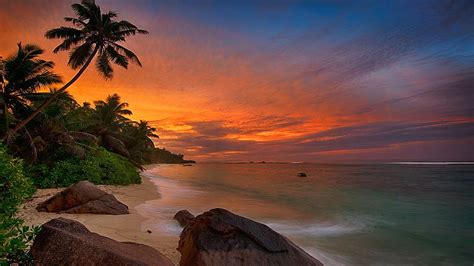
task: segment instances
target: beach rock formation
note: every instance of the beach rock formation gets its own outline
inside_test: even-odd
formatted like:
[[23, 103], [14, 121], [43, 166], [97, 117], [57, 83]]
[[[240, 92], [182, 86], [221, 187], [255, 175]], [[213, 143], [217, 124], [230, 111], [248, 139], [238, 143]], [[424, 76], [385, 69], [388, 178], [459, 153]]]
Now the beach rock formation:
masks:
[[180, 210], [174, 215], [173, 219], [177, 220], [181, 227], [185, 227], [188, 223], [195, 219], [195, 216], [190, 213], [189, 211], [185, 210]]
[[181, 254], [181, 258], [180, 265], [323, 265], [318, 260], [312, 257], [292, 242], [265, 225], [235, 214], [224, 209], [213, 209], [198, 216], [186, 226], [181, 234], [178, 249]]
[[40, 232], [35, 239], [31, 248], [31, 252], [36, 265], [173, 265], [172, 261], [156, 250], [148, 246], [136, 243], [128, 242], [119, 242], [109, 238], [91, 232], [83, 225], [77, 221], [61, 218], [57, 218], [43, 224]]
[[39, 211], [48, 212], [79, 213], [108, 214], [118, 215], [121, 214], [128, 214], [129, 212], [128, 207], [124, 204], [118, 201], [114, 196], [103, 191], [93, 184], [87, 181], [81, 181], [62, 191], [45, 201], [39, 204], [36, 209]]

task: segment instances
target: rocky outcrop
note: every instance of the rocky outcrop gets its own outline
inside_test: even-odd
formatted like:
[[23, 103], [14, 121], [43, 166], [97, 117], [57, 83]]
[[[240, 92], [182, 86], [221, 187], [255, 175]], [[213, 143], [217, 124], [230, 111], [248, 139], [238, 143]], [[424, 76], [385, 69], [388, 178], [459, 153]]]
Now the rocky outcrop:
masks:
[[39, 211], [50, 212], [79, 213], [108, 214], [116, 215], [129, 213], [128, 208], [126, 205], [120, 202], [111, 194], [109, 194], [101, 190], [93, 184], [87, 181], [81, 181], [62, 191], [45, 201], [39, 204], [36, 209]]
[[183, 227], [184, 227], [190, 222], [195, 219], [195, 216], [190, 213], [189, 211], [185, 210], [180, 210], [174, 215], [173, 219], [177, 220], [179, 224]]
[[186, 226], [181, 234], [178, 249], [181, 254], [181, 258], [180, 265], [322, 265], [322, 263], [309, 255], [289, 240], [265, 225], [235, 214], [224, 209], [213, 209], [198, 216]]
[[89, 133], [76, 131], [69, 131], [69, 135], [70, 135], [75, 139], [73, 140], [79, 141], [91, 143], [96, 145], [99, 143], [99, 139], [94, 135]]
[[99, 143], [100, 143], [105, 146], [108, 150], [112, 151], [118, 154], [128, 158], [130, 155], [128, 149], [127, 149], [125, 144], [119, 139], [109, 135], [105, 135], [99, 139]]
[[40, 232], [35, 239], [31, 248], [31, 252], [36, 265], [141, 265], [174, 265], [169, 259], [156, 250], [148, 246], [136, 243], [128, 242], [119, 242], [109, 238], [91, 232], [83, 225], [77, 221], [61, 218], [57, 218], [43, 224]]

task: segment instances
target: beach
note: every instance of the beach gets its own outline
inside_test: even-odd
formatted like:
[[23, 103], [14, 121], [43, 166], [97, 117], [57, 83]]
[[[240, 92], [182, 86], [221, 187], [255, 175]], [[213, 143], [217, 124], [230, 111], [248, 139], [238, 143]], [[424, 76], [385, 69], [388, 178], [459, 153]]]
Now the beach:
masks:
[[[473, 165], [431, 165], [357, 164], [348, 165], [340, 164], [209, 164], [201, 163], [188, 168], [179, 165], [150, 165], [142, 174], [142, 184], [126, 186], [98, 186], [129, 206], [130, 215], [67, 214], [39, 213], [34, 209], [36, 205], [57, 193], [61, 189], [43, 189], [37, 191], [34, 198], [23, 205], [19, 214], [28, 224], [40, 225], [58, 216], [79, 221], [91, 231], [119, 241], [132, 241], [153, 247], [171, 259], [177, 265], [181, 255], [176, 250], [182, 228], [172, 218], [177, 211], [186, 209], [196, 216], [213, 208], [223, 208], [269, 226], [292, 241], [326, 265], [361, 265], [374, 263], [405, 264], [435, 264], [440, 263], [463, 265], [471, 261], [472, 238], [469, 233], [472, 227], [472, 212], [468, 207], [473, 198], [466, 183], [472, 182]], [[307, 177], [297, 177], [297, 172], [307, 172]]]
[[180, 255], [176, 249], [179, 238], [175, 235], [169, 235], [163, 234], [159, 231], [147, 232], [146, 222], [148, 218], [140, 214], [136, 207], [150, 200], [155, 200], [160, 198], [157, 188], [148, 178], [142, 176], [142, 184], [125, 186], [105, 185], [97, 186], [101, 189], [114, 195], [120, 201], [128, 206], [130, 214], [124, 215], [75, 214], [63, 214], [39, 212], [34, 208], [39, 204], [63, 189], [62, 188], [48, 189], [38, 189], [32, 199], [24, 203], [21, 207], [17, 215], [29, 225], [40, 225], [54, 218], [62, 217], [78, 221], [86, 226], [90, 231], [122, 242], [129, 241], [147, 245], [156, 249], [172, 260], [174, 264], [178, 264]]
[[[442, 263], [453, 265], [469, 265], [473, 261], [472, 248], [472, 196], [471, 184], [474, 171], [473, 165], [418, 164], [402, 165], [388, 163], [368, 164], [267, 163], [240, 164], [220, 163], [199, 163], [190, 167], [179, 165], [162, 165], [150, 167], [142, 174], [157, 185], [161, 198], [149, 201], [138, 206], [139, 213], [150, 218], [145, 223], [147, 227], [171, 237], [178, 237], [181, 229], [171, 217], [178, 211], [184, 208], [196, 216], [212, 208], [222, 208], [267, 225], [293, 242], [326, 265], [368, 265], [372, 264], [411, 265], [434, 265]], [[298, 177], [299, 172], [307, 173], [307, 177]]]

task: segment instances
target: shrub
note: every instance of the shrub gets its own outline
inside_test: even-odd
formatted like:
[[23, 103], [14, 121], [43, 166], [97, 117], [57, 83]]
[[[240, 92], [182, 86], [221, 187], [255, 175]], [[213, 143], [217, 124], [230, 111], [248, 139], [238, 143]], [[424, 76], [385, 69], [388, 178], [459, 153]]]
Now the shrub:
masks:
[[6, 151], [4, 147], [0, 144], [0, 202], [1, 206], [0, 213], [0, 265], [9, 264], [15, 262], [23, 264], [28, 264], [31, 260], [28, 250], [31, 243], [38, 228], [23, 225], [23, 221], [15, 217], [18, 206], [27, 198], [31, 197], [34, 192], [34, 188], [29, 178], [24, 175], [23, 166], [20, 160], [12, 158]]
[[41, 188], [56, 187], [65, 187], [82, 180], [87, 180], [96, 184], [105, 184], [126, 185], [136, 183], [140, 183], [141, 179], [137, 170], [127, 159], [116, 154], [109, 152], [102, 147], [88, 154], [86, 158], [82, 160], [75, 158], [71, 158], [56, 162], [50, 166], [42, 164], [30, 166], [30, 171], [34, 177], [35, 185]]

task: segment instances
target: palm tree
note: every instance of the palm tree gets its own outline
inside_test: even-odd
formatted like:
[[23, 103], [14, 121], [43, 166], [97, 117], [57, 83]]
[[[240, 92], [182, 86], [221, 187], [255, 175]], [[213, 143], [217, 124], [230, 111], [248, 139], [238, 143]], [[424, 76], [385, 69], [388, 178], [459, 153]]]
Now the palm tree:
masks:
[[30, 103], [28, 96], [36, 92], [42, 87], [55, 84], [62, 82], [60, 76], [51, 71], [55, 64], [51, 61], [46, 61], [38, 58], [45, 51], [33, 44], [22, 45], [20, 42], [18, 45], [18, 51], [14, 54], [6, 58], [3, 62], [3, 77], [4, 83], [2, 92], [2, 96], [8, 109], [9, 107], [17, 117], [21, 114], [25, 114], [24, 111], [29, 109], [28, 104]]
[[5, 82], [4, 77], [4, 62], [2, 57], [0, 55], [0, 136], [1, 136], [6, 132], [8, 128], [7, 109], [5, 102], [3, 98], [3, 90]]
[[34, 93], [42, 87], [59, 83], [61, 82], [61, 78], [52, 71], [55, 63], [39, 59], [39, 56], [43, 54], [44, 50], [35, 45], [30, 44], [24, 45], [18, 43], [18, 51], [0, 62], [0, 133], [4, 132], [8, 129], [7, 114], [8, 109], [11, 110], [15, 118], [20, 119], [30, 113], [30, 109], [28, 96]]
[[105, 101], [99, 100], [94, 102], [95, 106], [95, 116], [98, 122], [97, 127], [97, 134], [99, 135], [105, 133], [114, 133], [119, 132], [123, 125], [132, 122], [125, 116], [132, 115], [132, 111], [127, 108], [129, 104], [125, 102], [121, 102], [121, 98], [118, 94], [114, 94], [108, 96]]
[[75, 76], [33, 112], [29, 117], [18, 124], [10, 133], [13, 134], [28, 123], [56, 98], [58, 94], [64, 91], [76, 81], [83, 73], [97, 54], [96, 67], [100, 74], [110, 80], [113, 76], [113, 70], [111, 63], [118, 65], [126, 69], [130, 61], [140, 66], [142, 66], [137, 56], [131, 51], [120, 44], [121, 42], [125, 42], [126, 38], [137, 34], [147, 34], [147, 31], [139, 29], [130, 22], [123, 20], [118, 21], [113, 18], [117, 18], [117, 13], [110, 11], [106, 13], [101, 13], [100, 7], [96, 4], [94, 0], [84, 0], [71, 6], [76, 16], [77, 17], [65, 17], [65, 21], [72, 23], [74, 27], [66, 27], [64, 26], [47, 31], [45, 37], [49, 39], [63, 39], [63, 42], [55, 48], [53, 52], [67, 51], [71, 50], [69, 58], [68, 65], [74, 69], [79, 69]]
[[142, 120], [139, 122], [134, 122], [130, 123], [123, 127], [122, 131], [122, 135], [127, 148], [130, 154], [130, 159], [136, 164], [142, 164], [146, 163], [151, 154], [155, 147], [152, 138], [159, 138], [159, 136], [155, 133], [156, 129], [150, 126], [147, 121]]
[[[79, 158], [85, 158], [86, 152], [83, 147], [87, 146], [85, 142], [93, 144], [98, 142], [93, 140], [91, 142], [84, 139], [84, 133], [71, 131], [65, 126], [71, 119], [70, 114], [76, 110], [79, 106], [72, 96], [66, 90], [58, 95], [55, 102], [50, 105], [30, 124], [28, 129], [24, 127], [26, 133], [17, 137], [9, 143], [9, 148], [15, 155], [19, 156], [29, 163], [33, 163], [39, 160], [42, 162], [51, 162], [58, 159], [57, 154], [67, 154]], [[56, 91], [52, 88], [49, 92], [44, 92], [34, 93], [26, 96], [32, 107], [39, 105]], [[91, 139], [89, 135], [85, 137]]]
[[[45, 120], [53, 119], [54, 120], [62, 120], [63, 125], [68, 123], [68, 114], [80, 107], [80, 106], [71, 94], [66, 91], [62, 91], [64, 92], [58, 94], [54, 103], [45, 108], [43, 112], [41, 113], [42, 119], [39, 119], [39, 123], [41, 123]], [[40, 92], [28, 95], [27, 97], [30, 102], [32, 107], [39, 106], [43, 102], [49, 98], [56, 93], [56, 89], [50, 89], [50, 92]]]
[[143, 140], [145, 143], [144, 147], [149, 148], [154, 148], [154, 143], [152, 139], [153, 138], [159, 138], [159, 137], [156, 133], [155, 135], [156, 129], [156, 128], [151, 127], [148, 123], [148, 121], [140, 120], [139, 122], [135, 122], [135, 133], [136, 139]]
[[117, 153], [125, 157], [129, 157], [129, 153], [122, 139], [122, 129], [132, 121], [125, 116], [132, 115], [132, 112], [127, 109], [129, 103], [121, 102], [120, 96], [116, 94], [113, 95], [109, 95], [105, 101], [101, 100], [94, 102], [95, 108], [92, 117], [94, 124], [88, 131], [93, 134], [99, 137], [100, 144], [109, 150]]

